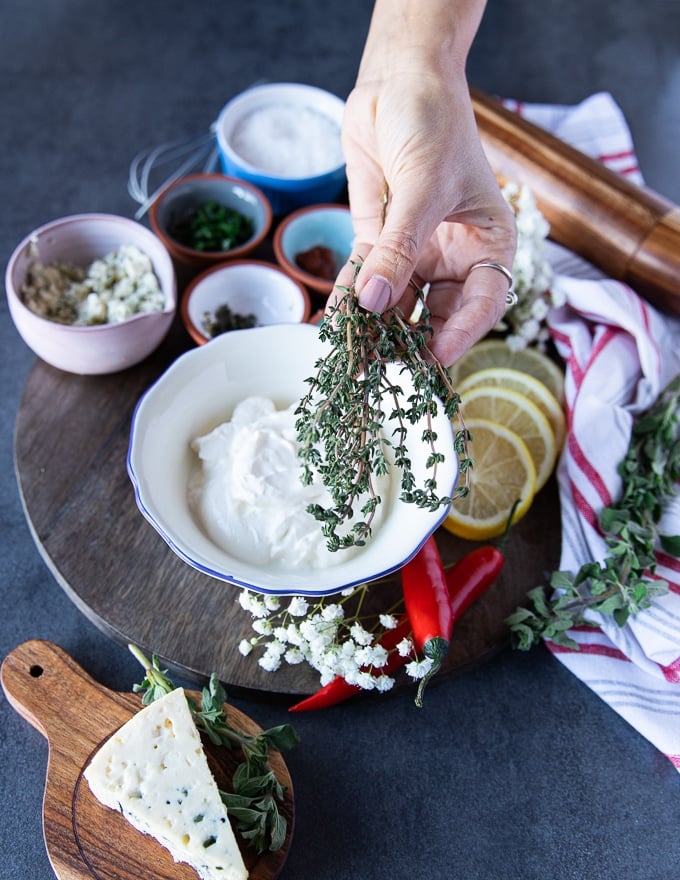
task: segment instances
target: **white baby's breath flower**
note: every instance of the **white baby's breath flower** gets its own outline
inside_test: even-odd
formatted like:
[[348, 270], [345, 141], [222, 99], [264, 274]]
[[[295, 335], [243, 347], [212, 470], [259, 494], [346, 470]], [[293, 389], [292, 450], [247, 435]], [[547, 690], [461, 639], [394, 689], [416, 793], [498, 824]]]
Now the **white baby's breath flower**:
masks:
[[356, 684], [360, 687], [365, 690], [373, 690], [376, 686], [376, 678], [368, 672], [359, 672], [357, 676]]
[[516, 351], [524, 349], [527, 347], [527, 340], [520, 336], [515, 334], [511, 334], [505, 337], [505, 342], [512, 351]]
[[415, 680], [419, 680], [425, 677], [432, 667], [432, 661], [429, 657], [419, 661], [412, 661], [405, 666], [405, 670], [409, 676]]
[[531, 316], [539, 322], [545, 319], [549, 311], [549, 306], [547, 302], [544, 298], [538, 298], [531, 304]]
[[376, 668], [381, 668], [386, 665], [389, 655], [387, 650], [382, 645], [377, 645], [372, 648], [371, 661], [372, 666]]
[[550, 294], [552, 305], [557, 308], [559, 308], [565, 305], [567, 301], [566, 292], [557, 285], [551, 286]]
[[359, 645], [369, 645], [373, 640], [373, 635], [369, 632], [357, 621], [352, 624], [350, 628], [350, 634], [352, 639]]
[[352, 596], [355, 591], [356, 587], [348, 587], [341, 591], [340, 595], [346, 598]]
[[340, 652], [344, 658], [353, 658], [357, 647], [356, 642], [351, 638], [347, 638], [340, 646]]
[[284, 626], [275, 626], [273, 630], [273, 634], [276, 639], [282, 642], [288, 642], [288, 636], [289, 628]]
[[266, 652], [274, 656], [281, 657], [285, 653], [288, 646], [276, 639], [273, 639], [267, 646]]
[[354, 659], [359, 666], [366, 666], [371, 664], [373, 655], [373, 649], [369, 646], [362, 646], [357, 648], [354, 654]]
[[531, 341], [537, 338], [540, 329], [540, 325], [538, 321], [534, 319], [528, 319], [523, 323], [519, 329], [519, 334], [528, 341]]
[[396, 648], [398, 653], [400, 657], [407, 657], [413, 652], [414, 646], [412, 640], [409, 638], [404, 638], [397, 644]]
[[375, 689], [380, 692], [384, 693], [392, 689], [394, 685], [394, 679], [386, 675], [382, 675], [374, 677], [375, 685]]
[[267, 635], [272, 633], [273, 629], [272, 622], [264, 618], [257, 618], [253, 620], [252, 627], [255, 632], [261, 635]]
[[379, 617], [379, 621], [381, 625], [384, 629], [389, 630], [396, 628], [398, 621], [397, 617], [392, 614], [380, 614]]
[[266, 595], [263, 599], [264, 607], [269, 611], [275, 611], [279, 609], [281, 604], [279, 596], [275, 595]]
[[277, 654], [266, 651], [258, 661], [258, 665], [265, 670], [271, 672], [277, 671], [281, 665], [281, 657]]
[[285, 652], [284, 658], [287, 663], [291, 665], [295, 665], [299, 664], [303, 662], [305, 658], [301, 651], [296, 647], [291, 647]]
[[253, 646], [250, 641], [246, 639], [242, 639], [239, 644], [239, 651], [243, 656], [247, 656], [253, 651]]
[[251, 595], [249, 603], [249, 610], [252, 615], [257, 618], [265, 618], [269, 615], [269, 610], [262, 598]]
[[245, 611], [249, 612], [250, 610], [251, 594], [248, 590], [242, 589], [238, 596], [238, 601], [240, 605]]
[[551, 300], [549, 294], [553, 273], [546, 255], [545, 240], [549, 233], [549, 225], [538, 208], [530, 188], [510, 181], [502, 187], [503, 195], [515, 214], [517, 234], [517, 245], [512, 268], [514, 290], [519, 299], [515, 306], [507, 310], [497, 329], [510, 332], [505, 341], [515, 350], [545, 341], [547, 335], [541, 325], [546, 318]]
[[323, 687], [328, 684], [332, 681], [337, 677], [335, 672], [331, 668], [324, 667], [318, 670], [319, 674], [320, 686]]
[[305, 615], [309, 608], [309, 604], [305, 598], [301, 596], [294, 596], [290, 601], [288, 608], [288, 612], [295, 617], [301, 617]]
[[295, 646], [299, 646], [303, 643], [304, 639], [298, 627], [294, 624], [289, 624], [286, 629], [287, 630], [286, 639], [288, 643]]
[[343, 657], [339, 665], [338, 673], [350, 683], [356, 683], [356, 678], [360, 670], [360, 668], [355, 657], [351, 657], [343, 656]]
[[344, 619], [344, 610], [341, 605], [333, 603], [333, 604], [326, 605], [322, 608], [321, 615], [324, 621], [331, 622], [338, 621]]
[[317, 638], [317, 630], [318, 620], [315, 618], [306, 618], [299, 624], [299, 631], [302, 638], [308, 642], [311, 642]]

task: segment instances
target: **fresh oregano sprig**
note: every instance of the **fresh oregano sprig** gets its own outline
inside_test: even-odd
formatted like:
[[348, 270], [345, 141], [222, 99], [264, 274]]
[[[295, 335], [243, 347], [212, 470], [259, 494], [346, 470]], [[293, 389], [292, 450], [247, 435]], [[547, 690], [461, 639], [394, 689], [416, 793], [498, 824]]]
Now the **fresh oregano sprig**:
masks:
[[543, 586], [537, 587], [528, 594], [531, 608], [518, 608], [507, 620], [517, 647], [525, 651], [545, 637], [559, 645], [578, 648], [577, 643], [566, 634], [573, 626], [591, 623], [584, 616], [588, 609], [611, 617], [622, 627], [630, 617], [649, 607], [653, 599], [667, 591], [668, 583], [654, 577], [656, 562], [654, 551], [657, 540], [666, 552], [676, 556], [680, 555], [680, 537], [661, 534], [658, 529], [666, 502], [675, 494], [680, 474], [680, 375], [666, 387], [652, 405], [633, 425], [628, 451], [618, 468], [622, 481], [621, 497], [616, 504], [603, 509], [599, 518], [608, 551], [603, 561], [584, 564], [575, 575], [564, 571], [554, 572], [549, 583], [553, 593], [549, 599]]
[[[283, 800], [285, 790], [268, 764], [271, 749], [282, 751], [298, 745], [299, 739], [292, 726], [285, 724], [267, 730], [257, 735], [251, 735], [231, 726], [224, 710], [227, 695], [217, 676], [214, 672], [202, 691], [200, 707], [192, 697], [187, 697], [187, 702], [197, 727], [216, 745], [232, 749], [241, 749], [245, 760], [237, 766], [232, 779], [233, 792], [219, 792], [242, 837], [260, 854], [267, 850], [277, 851], [284, 845], [287, 828], [286, 819], [279, 813], [278, 802]], [[142, 703], [148, 705], [176, 688], [166, 670], [161, 670], [157, 656], [153, 655], [150, 662], [135, 645], [129, 645], [129, 649], [146, 670], [142, 683], [133, 685], [133, 691], [142, 694]]]
[[[440, 401], [449, 419], [459, 418], [454, 447], [462, 475], [468, 470], [467, 434], [459, 414], [460, 399], [444, 369], [427, 348], [432, 332], [422, 291], [416, 291], [420, 315], [414, 320], [406, 320], [397, 307], [381, 315], [360, 308], [353, 282], [350, 287], [340, 288], [341, 296], [323, 319], [319, 333], [321, 340], [329, 343], [329, 352], [315, 363], [316, 375], [307, 379], [309, 389], [296, 409], [296, 425], [304, 483], [309, 485], [317, 474], [331, 495], [332, 506], [310, 505], [308, 511], [322, 523], [322, 532], [331, 551], [364, 544], [371, 533], [371, 527], [381, 500], [376, 481], [389, 473], [392, 466], [400, 470], [401, 499], [433, 511], [468, 492], [466, 480], [460, 481], [452, 497], [437, 492], [437, 469], [445, 457], [432, 421]], [[408, 426], [424, 421], [421, 439], [428, 446], [427, 475], [422, 484], [417, 486], [406, 441]], [[405, 400], [401, 387], [386, 373], [388, 364], [398, 364], [400, 374], [409, 373], [414, 389]], [[393, 419], [397, 426], [390, 437], [385, 435], [385, 423]], [[349, 527], [356, 514], [359, 518]]]

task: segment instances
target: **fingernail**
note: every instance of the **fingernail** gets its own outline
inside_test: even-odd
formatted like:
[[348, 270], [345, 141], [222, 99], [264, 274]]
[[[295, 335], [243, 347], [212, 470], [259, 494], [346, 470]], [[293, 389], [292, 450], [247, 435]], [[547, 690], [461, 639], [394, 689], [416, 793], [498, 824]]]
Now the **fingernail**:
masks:
[[369, 311], [381, 313], [387, 306], [389, 302], [391, 294], [391, 286], [387, 280], [380, 276], [372, 276], [364, 286], [358, 296], [360, 305]]

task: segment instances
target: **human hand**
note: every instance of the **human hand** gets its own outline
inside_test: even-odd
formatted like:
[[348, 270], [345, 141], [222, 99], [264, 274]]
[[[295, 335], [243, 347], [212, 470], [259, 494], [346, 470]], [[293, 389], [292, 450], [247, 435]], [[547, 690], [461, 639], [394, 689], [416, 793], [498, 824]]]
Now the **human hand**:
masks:
[[[427, 302], [433, 328], [432, 354], [448, 366], [496, 324], [504, 312], [510, 282], [495, 268], [470, 269], [479, 262], [493, 262], [511, 268], [516, 244], [515, 219], [484, 156], [462, 67], [440, 66], [417, 51], [402, 53], [395, 68], [363, 62], [357, 84], [347, 101], [343, 134], [350, 202], [356, 238], [352, 260], [338, 273], [337, 286], [351, 286], [357, 260], [362, 264], [354, 285], [361, 305], [378, 313], [397, 304], [408, 316], [415, 303], [413, 289], [409, 284], [413, 275], [430, 285]], [[383, 217], [383, 198], [385, 183], [391, 196]], [[338, 291], [331, 296], [331, 304], [337, 300]]]

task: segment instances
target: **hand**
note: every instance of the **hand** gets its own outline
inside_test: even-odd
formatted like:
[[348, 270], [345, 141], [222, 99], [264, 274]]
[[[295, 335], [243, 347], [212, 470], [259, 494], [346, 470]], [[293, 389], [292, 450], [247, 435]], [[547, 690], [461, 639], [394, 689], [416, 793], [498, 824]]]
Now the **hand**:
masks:
[[[408, 315], [414, 306], [414, 294], [409, 282], [414, 273], [430, 285], [427, 301], [434, 331], [432, 353], [445, 365], [451, 364], [498, 322], [504, 312], [509, 283], [502, 273], [490, 267], [469, 272], [476, 262], [489, 261], [512, 267], [516, 241], [514, 217], [483, 154], [462, 65], [443, 64], [417, 50], [401, 53], [394, 65], [384, 63], [384, 52], [372, 48], [362, 65], [356, 87], [348, 98], [343, 133], [351, 207], [357, 244], [352, 259], [363, 262], [355, 283], [361, 305], [378, 313], [397, 304]], [[338, 275], [337, 285], [350, 286], [355, 267], [348, 263]], [[382, 226], [384, 184], [390, 195]]]

